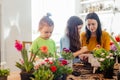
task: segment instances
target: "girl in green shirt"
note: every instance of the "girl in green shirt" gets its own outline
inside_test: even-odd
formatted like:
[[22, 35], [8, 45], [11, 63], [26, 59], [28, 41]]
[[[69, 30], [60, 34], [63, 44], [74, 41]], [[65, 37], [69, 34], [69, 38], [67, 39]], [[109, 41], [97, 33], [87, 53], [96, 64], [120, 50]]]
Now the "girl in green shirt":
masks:
[[[40, 47], [45, 46], [48, 48], [48, 52], [54, 55], [55, 55], [56, 51], [56, 47], [55, 42], [51, 39], [50, 38], [52, 34], [54, 27], [54, 23], [50, 17], [49, 19], [50, 14], [47, 14], [47, 16], [45, 16], [40, 20], [39, 24], [39, 28], [38, 29], [40, 32], [40, 36], [37, 37], [32, 43], [31, 47], [31, 51], [36, 52]], [[39, 56], [39, 52], [37, 55]]]

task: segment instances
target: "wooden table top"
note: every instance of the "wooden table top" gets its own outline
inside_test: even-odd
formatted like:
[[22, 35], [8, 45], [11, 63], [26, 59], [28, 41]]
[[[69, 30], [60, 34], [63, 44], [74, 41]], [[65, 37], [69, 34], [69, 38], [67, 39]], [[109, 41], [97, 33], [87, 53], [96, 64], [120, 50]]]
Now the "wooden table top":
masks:
[[21, 72], [11, 72], [9, 76], [8, 75], [8, 80], [22, 80], [20, 78], [20, 74], [19, 73]]
[[[71, 78], [74, 80], [117, 80], [116, 76], [112, 78], [115, 78], [113, 79], [103, 79], [101, 74], [87, 74], [85, 75], [81, 75], [77, 77], [73, 76], [74, 75], [69, 75], [66, 80], [71, 80]], [[9, 76], [8, 75], [8, 80], [22, 80], [20, 78], [20, 74], [19, 73], [21, 72], [11, 72]]]

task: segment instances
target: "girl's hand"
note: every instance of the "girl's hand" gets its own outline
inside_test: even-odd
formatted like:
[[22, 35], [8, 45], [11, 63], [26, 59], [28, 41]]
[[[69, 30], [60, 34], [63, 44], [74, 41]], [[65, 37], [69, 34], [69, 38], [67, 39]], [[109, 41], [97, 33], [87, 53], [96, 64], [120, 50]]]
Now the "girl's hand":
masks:
[[89, 53], [90, 52], [87, 47], [88, 46], [83, 46], [85, 47], [81, 47], [81, 51], [84, 53]]

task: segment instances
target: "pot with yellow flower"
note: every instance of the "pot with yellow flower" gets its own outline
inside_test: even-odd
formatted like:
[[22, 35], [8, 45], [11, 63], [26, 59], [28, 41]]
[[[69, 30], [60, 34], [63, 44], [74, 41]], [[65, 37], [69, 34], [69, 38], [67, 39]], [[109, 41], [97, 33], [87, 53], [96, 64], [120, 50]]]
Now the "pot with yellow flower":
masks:
[[112, 79], [113, 77], [113, 72], [114, 60], [113, 53], [109, 53], [111, 52], [104, 50], [106, 49], [100, 48], [98, 49], [97, 49], [93, 51], [93, 55], [96, 57], [100, 64], [100, 70], [103, 71], [104, 78], [107, 78]]

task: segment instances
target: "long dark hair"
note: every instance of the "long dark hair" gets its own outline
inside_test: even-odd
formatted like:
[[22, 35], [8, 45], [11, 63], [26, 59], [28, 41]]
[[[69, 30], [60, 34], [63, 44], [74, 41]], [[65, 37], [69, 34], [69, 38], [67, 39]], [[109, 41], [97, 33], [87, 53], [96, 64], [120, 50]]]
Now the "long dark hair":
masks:
[[[101, 23], [99, 18], [97, 14], [93, 12], [94, 13], [89, 13], [86, 17], [85, 21], [88, 19], [93, 19], [97, 21], [98, 25], [96, 32], [96, 36], [97, 38], [96, 39], [97, 43], [101, 45], [101, 38], [102, 34]], [[88, 45], [89, 41], [90, 37], [91, 37], [91, 33], [88, 29], [86, 25], [85, 30], [86, 28], [86, 35], [87, 39], [86, 42]]]
[[70, 49], [73, 53], [74, 52], [80, 49], [81, 46], [80, 41], [80, 36], [78, 30], [78, 25], [82, 25], [83, 23], [83, 22], [79, 17], [75, 16], [72, 16], [68, 19], [67, 24], [67, 29], [66, 27], [67, 32], [68, 33], [66, 33], [70, 41]]

